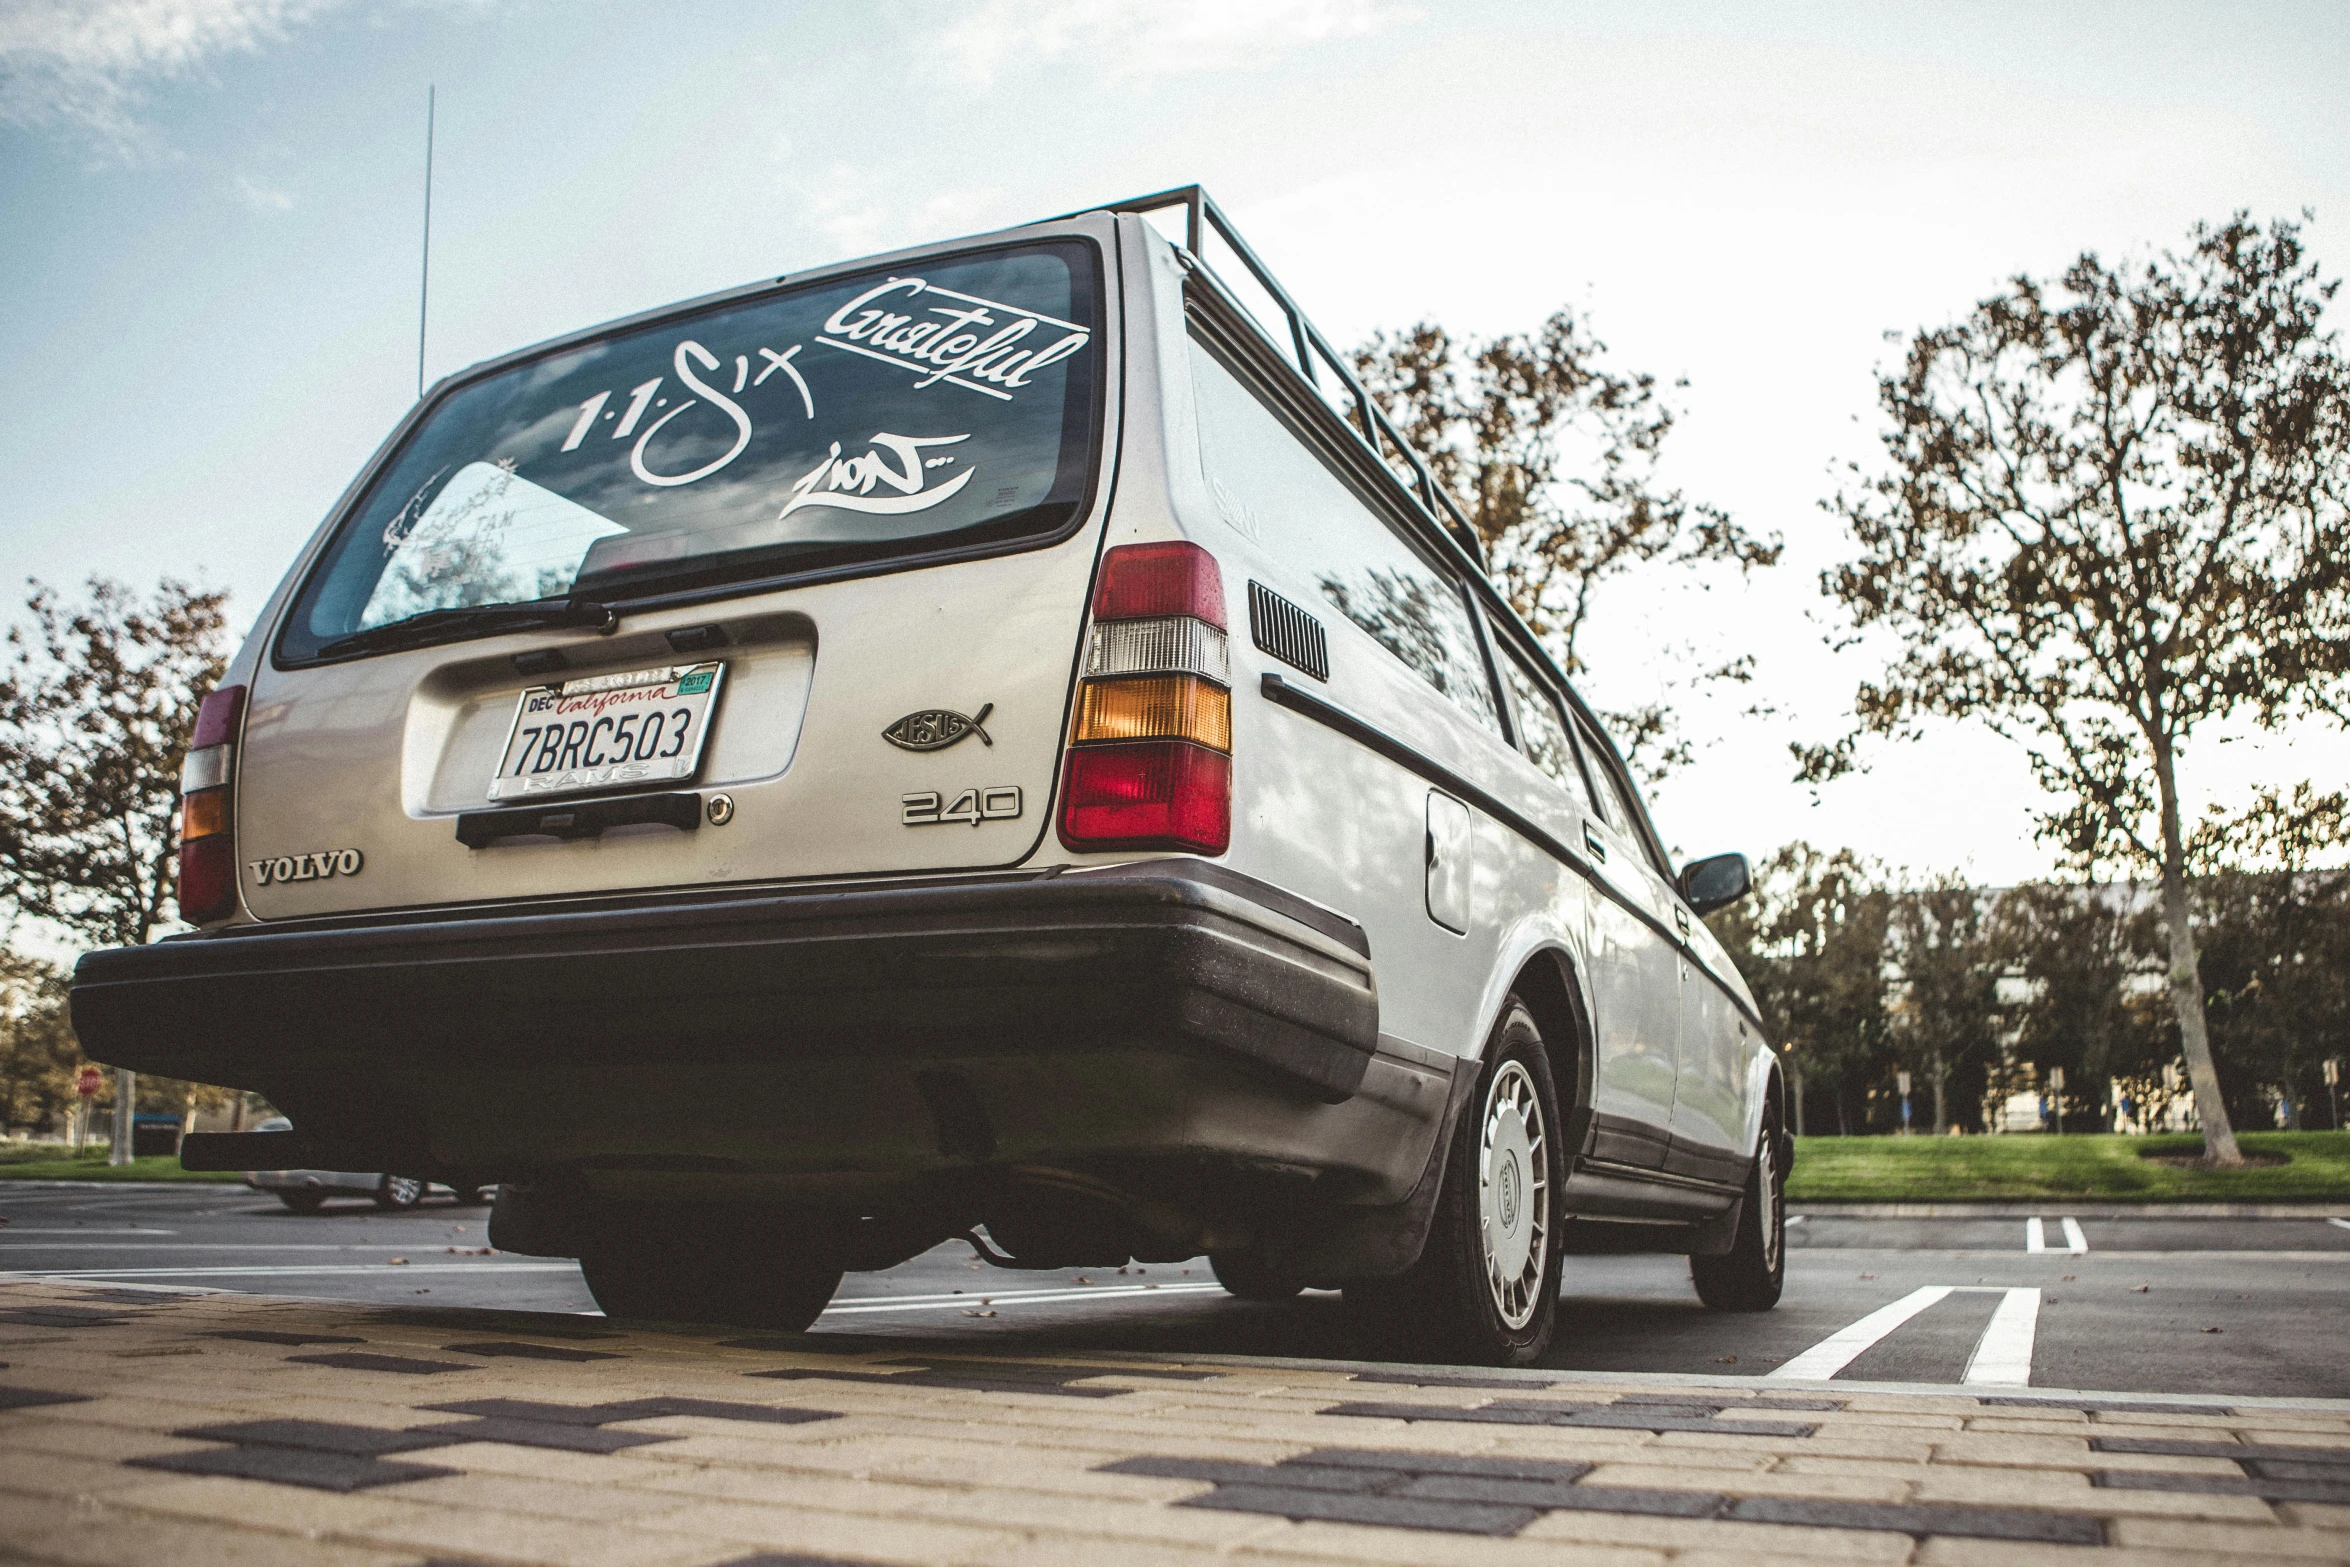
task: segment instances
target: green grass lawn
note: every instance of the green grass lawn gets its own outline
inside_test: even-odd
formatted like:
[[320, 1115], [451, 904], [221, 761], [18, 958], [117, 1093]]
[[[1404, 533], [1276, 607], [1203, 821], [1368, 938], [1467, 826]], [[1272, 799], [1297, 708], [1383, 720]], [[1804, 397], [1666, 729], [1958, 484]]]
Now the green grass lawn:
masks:
[[2029, 1135], [1945, 1137], [1810, 1137], [1799, 1139], [1797, 1161], [1787, 1189], [1791, 1201], [1943, 1202], [2048, 1197], [2084, 1197], [2143, 1202], [2200, 1201], [2350, 1200], [2350, 1132], [2251, 1132], [2238, 1136], [2246, 1153], [2289, 1156], [2287, 1165], [2224, 1171], [2182, 1168], [2139, 1158], [2141, 1151], [2196, 1156], [2203, 1147], [2199, 1136]]
[[0, 1179], [45, 1180], [234, 1182], [241, 1178], [234, 1172], [192, 1173], [183, 1170], [176, 1155], [143, 1157], [121, 1167], [107, 1165], [107, 1143], [93, 1140], [80, 1158], [74, 1157], [69, 1147], [53, 1143], [0, 1141]]

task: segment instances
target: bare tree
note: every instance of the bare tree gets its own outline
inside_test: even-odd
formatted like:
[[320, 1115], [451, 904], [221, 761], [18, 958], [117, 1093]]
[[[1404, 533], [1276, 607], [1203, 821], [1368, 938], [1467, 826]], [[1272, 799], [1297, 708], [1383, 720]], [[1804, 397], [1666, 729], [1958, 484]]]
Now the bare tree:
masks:
[[51, 588], [35, 584], [28, 601], [33, 624], [8, 632], [11, 660], [0, 680], [0, 906], [62, 926], [75, 936], [98, 944], [139, 945], [171, 917], [180, 768], [199, 702], [224, 670], [224, 592], [198, 590], [166, 578], [144, 606], [124, 584], [94, 577], [87, 605], [68, 608]]
[[[1434, 322], [1375, 337], [1353, 356], [1367, 388], [1467, 513], [1511, 602], [1571, 676], [1580, 672], [1577, 645], [1604, 584], [1641, 566], [1725, 563], [1744, 571], [1776, 563], [1783, 545], [1749, 536], [1723, 511], [1659, 486], [1656, 464], [1675, 419], [1651, 375], [1623, 373], [1609, 365], [1607, 348], [1570, 311], [1560, 310], [1532, 334], [1457, 340]], [[1659, 703], [1608, 717], [1630, 759], [1652, 778], [1689, 759], [1668, 708]], [[1697, 678], [1743, 683], [1751, 679], [1751, 659], [1738, 659]]]
[[1813, 781], [1851, 767], [1860, 734], [1915, 738], [1927, 717], [1977, 720], [2021, 744], [2057, 807], [2041, 816], [2040, 831], [2085, 870], [2116, 863], [2158, 868], [2168, 943], [2168, 983], [2211, 1162], [2241, 1163], [2211, 1055], [2191, 912], [2178, 780], [2179, 757], [2198, 728], [2235, 716], [2272, 728], [2340, 702], [2350, 651], [2350, 572], [2344, 492], [2350, 481], [2350, 377], [2321, 316], [2337, 285], [2321, 280], [2293, 222], [2258, 225], [2243, 215], [2193, 230], [2189, 249], [2116, 269], [2085, 253], [2054, 281], [2017, 276], [1960, 322], [1912, 336], [1899, 371], [1879, 376], [1885, 470], [1829, 503], [1857, 536], [1859, 557], [1822, 577], [1861, 632], [1889, 632], [1897, 645], [1882, 676], [1858, 687], [1858, 731], [1831, 746], [1795, 749]]

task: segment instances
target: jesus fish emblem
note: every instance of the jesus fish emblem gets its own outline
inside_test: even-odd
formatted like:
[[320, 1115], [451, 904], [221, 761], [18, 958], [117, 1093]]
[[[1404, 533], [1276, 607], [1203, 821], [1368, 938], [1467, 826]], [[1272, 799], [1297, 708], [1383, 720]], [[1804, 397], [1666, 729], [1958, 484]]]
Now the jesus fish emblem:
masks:
[[950, 747], [975, 732], [985, 745], [992, 747], [993, 741], [982, 726], [992, 710], [993, 703], [984, 705], [974, 717], [951, 710], [936, 709], [919, 711], [904, 716], [882, 732], [885, 739], [903, 749], [920, 752], [933, 751]]

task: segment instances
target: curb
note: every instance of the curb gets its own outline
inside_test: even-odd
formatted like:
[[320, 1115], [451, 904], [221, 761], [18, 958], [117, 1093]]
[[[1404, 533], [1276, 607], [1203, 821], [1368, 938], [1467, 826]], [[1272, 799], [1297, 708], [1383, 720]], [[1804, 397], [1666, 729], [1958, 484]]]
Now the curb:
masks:
[[2279, 1203], [2118, 1202], [2110, 1200], [2051, 1197], [2039, 1199], [1910, 1203], [1787, 1200], [1788, 1212], [1821, 1217], [1920, 1219], [1978, 1218], [2029, 1218], [2063, 1214], [2082, 1219], [2231, 1218], [2282, 1218], [2323, 1219], [2337, 1216], [2350, 1217], [2350, 1200]]

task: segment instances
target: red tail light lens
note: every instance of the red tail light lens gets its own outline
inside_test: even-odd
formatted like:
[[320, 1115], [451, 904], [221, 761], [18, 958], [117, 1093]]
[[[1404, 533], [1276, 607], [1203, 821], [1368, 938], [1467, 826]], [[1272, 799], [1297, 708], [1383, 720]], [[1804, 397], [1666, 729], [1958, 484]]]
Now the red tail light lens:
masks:
[[1060, 832], [1065, 847], [1081, 852], [1140, 848], [1189, 850], [1210, 855], [1224, 854], [1230, 842], [1230, 757], [1180, 740], [1080, 747], [1070, 750]]
[[236, 867], [234, 837], [224, 833], [182, 843], [179, 856], [178, 903], [181, 918], [192, 924], [203, 924], [233, 914], [236, 904]]
[[248, 690], [242, 684], [218, 688], [202, 700], [190, 746], [191, 751], [233, 742]]
[[1105, 554], [1092, 608], [1095, 620], [1122, 620], [1155, 617], [1190, 616], [1220, 629], [1227, 627], [1221, 573], [1215, 559], [1198, 544], [1178, 541], [1113, 547]]

